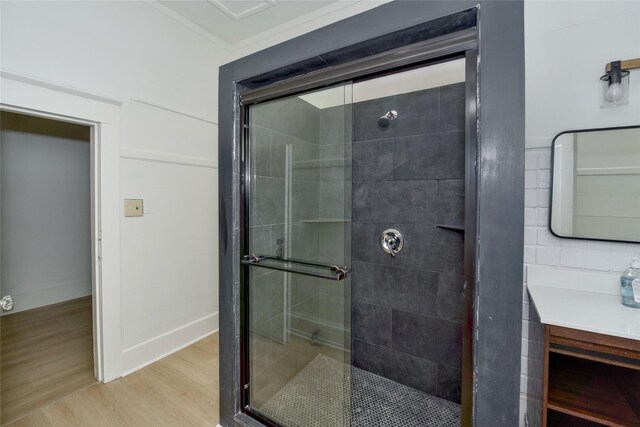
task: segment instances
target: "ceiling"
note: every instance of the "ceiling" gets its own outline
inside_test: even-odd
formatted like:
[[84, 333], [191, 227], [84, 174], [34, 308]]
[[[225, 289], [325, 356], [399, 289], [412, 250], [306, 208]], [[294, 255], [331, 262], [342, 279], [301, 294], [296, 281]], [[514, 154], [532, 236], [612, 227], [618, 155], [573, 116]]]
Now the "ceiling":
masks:
[[[217, 38], [230, 45], [235, 44], [293, 20], [313, 13], [327, 7], [335, 6], [338, 0], [202, 0], [170, 1], [160, 0], [159, 3]], [[346, 5], [349, 1], [340, 1]]]

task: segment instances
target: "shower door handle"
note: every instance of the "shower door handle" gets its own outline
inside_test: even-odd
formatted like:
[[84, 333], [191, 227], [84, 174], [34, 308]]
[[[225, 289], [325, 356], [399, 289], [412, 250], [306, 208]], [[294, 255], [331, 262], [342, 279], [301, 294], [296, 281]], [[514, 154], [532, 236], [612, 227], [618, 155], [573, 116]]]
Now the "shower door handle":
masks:
[[[245, 255], [240, 263], [248, 266], [264, 268], [320, 278], [328, 280], [341, 281], [346, 279], [350, 270], [348, 267], [328, 264], [317, 263], [303, 260], [293, 259], [289, 259], [280, 257], [250, 254], [252, 255]], [[314, 271], [310, 269], [325, 270], [325, 272]]]

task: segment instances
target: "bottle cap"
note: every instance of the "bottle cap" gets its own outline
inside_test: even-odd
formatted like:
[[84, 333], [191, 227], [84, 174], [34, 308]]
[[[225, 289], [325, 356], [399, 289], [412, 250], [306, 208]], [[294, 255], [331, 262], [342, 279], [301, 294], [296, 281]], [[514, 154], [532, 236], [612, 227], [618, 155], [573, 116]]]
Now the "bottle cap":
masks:
[[640, 259], [638, 258], [634, 258], [631, 263], [631, 267], [635, 269], [640, 268]]

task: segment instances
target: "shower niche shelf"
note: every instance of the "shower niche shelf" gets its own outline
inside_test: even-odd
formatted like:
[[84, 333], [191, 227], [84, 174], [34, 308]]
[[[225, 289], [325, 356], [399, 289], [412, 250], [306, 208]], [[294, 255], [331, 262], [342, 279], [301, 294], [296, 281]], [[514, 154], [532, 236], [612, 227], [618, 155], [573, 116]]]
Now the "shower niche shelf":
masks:
[[435, 224], [435, 226], [439, 228], [446, 229], [459, 232], [464, 232], [465, 230], [464, 226], [462, 225], [457, 225], [439, 224]]
[[344, 223], [350, 222], [352, 221], [345, 219], [318, 218], [312, 218], [314, 219], [300, 220], [299, 223], [320, 224]]
[[344, 167], [349, 160], [350, 159], [344, 158], [330, 158], [326, 159], [301, 160], [291, 161], [293, 167], [297, 169], [314, 167], [312, 168], [327, 168]]

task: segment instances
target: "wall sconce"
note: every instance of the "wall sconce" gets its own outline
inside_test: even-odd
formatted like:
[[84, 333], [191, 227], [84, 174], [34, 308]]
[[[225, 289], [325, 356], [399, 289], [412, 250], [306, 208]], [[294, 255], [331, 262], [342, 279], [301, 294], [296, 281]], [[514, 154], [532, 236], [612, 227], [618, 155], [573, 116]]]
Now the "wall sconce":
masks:
[[629, 77], [631, 69], [640, 68], [640, 58], [621, 61], [614, 61], [607, 64], [605, 68], [605, 74], [600, 78], [601, 84], [601, 108], [616, 107], [629, 104]]

